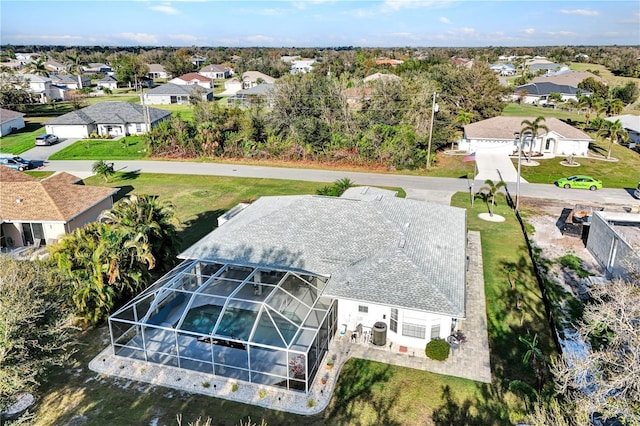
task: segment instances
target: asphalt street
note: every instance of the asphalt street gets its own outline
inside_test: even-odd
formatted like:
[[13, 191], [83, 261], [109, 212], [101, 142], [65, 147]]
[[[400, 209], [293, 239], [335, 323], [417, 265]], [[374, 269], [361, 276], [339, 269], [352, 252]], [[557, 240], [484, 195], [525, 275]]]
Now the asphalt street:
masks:
[[[329, 170], [287, 168], [211, 163], [172, 161], [114, 161], [114, 166], [117, 171], [155, 173], [229, 176], [325, 182], [330, 183], [345, 177], [360, 185], [400, 187], [407, 191], [407, 197], [447, 203], [446, 201], [453, 192], [469, 191], [471, 186], [476, 191], [484, 185], [483, 181], [464, 179], [411, 176], [382, 173], [367, 173]], [[559, 188], [549, 184], [535, 184], [520, 182], [520, 197], [563, 200], [570, 204], [580, 203], [599, 204], [615, 204], [627, 206], [639, 206], [640, 200], [633, 198], [633, 189], [604, 188], [597, 191]], [[91, 168], [94, 161], [76, 160], [72, 161], [45, 161], [43, 170], [64, 171], [83, 177], [91, 175]], [[508, 184], [509, 191], [516, 196], [516, 182]], [[30, 151], [24, 154], [24, 158], [33, 158]]]

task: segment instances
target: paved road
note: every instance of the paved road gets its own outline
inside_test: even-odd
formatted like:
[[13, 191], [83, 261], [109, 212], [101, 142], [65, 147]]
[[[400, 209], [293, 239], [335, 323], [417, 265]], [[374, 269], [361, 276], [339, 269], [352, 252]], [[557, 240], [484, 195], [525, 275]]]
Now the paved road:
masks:
[[65, 138], [67, 139], [62, 139], [57, 143], [53, 145], [47, 146], [37, 146], [21, 154], [20, 155], [24, 158], [37, 162], [42, 162], [47, 161], [48, 157], [66, 147], [71, 145], [77, 141], [77, 138]]
[[[464, 179], [412, 176], [376, 173], [368, 173], [307, 169], [285, 168], [211, 163], [163, 161], [114, 161], [115, 170], [135, 172], [248, 177], [312, 181], [329, 183], [345, 177], [360, 185], [402, 187], [407, 193], [408, 197], [446, 203], [452, 192], [468, 191], [471, 184], [476, 191], [483, 186], [483, 182]], [[546, 184], [534, 184], [521, 182], [520, 191], [522, 197], [564, 200], [569, 204], [582, 203], [633, 205], [640, 205], [640, 200], [633, 198], [633, 189], [612, 189], [606, 188], [598, 191], [578, 190], [567, 190]], [[47, 161], [44, 170], [65, 171], [84, 177], [91, 175], [92, 161]], [[516, 195], [516, 183], [508, 183], [511, 194]]]

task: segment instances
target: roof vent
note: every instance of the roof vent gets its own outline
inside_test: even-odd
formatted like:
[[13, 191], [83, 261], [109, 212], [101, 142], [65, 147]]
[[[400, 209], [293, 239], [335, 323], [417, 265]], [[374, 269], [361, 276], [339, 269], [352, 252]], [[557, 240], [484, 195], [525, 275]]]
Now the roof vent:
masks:
[[377, 201], [378, 201], [382, 200], [383, 196], [382, 194], [378, 194], [375, 199]]
[[399, 248], [404, 248], [406, 241], [405, 237], [404, 236], [402, 237], [401, 238], [399, 242]]
[[22, 203], [23, 199], [22, 198], [18, 198], [14, 201], [16, 201], [16, 203]]
[[369, 189], [369, 187], [368, 186], [364, 186], [362, 190], [361, 189], [361, 194], [366, 194]]

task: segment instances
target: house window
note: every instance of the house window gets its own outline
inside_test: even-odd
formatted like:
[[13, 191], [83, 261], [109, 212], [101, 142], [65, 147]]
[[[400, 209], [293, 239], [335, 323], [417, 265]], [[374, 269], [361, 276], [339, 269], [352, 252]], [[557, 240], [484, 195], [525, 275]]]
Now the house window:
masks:
[[140, 123], [135, 123], [136, 132], [139, 133], [143, 132], [142, 131], [142, 124]]
[[390, 330], [396, 333], [397, 333], [398, 323], [398, 310], [397, 308], [393, 308], [391, 309], [390, 322]]
[[426, 327], [423, 325], [413, 324], [404, 322], [402, 328], [402, 336], [417, 338], [421, 339], [425, 339], [426, 331]]
[[364, 305], [359, 305], [358, 308], [358, 312], [361, 313], [368, 313], [368, 306]]
[[431, 326], [431, 340], [437, 339], [440, 338], [440, 324], [436, 324]]

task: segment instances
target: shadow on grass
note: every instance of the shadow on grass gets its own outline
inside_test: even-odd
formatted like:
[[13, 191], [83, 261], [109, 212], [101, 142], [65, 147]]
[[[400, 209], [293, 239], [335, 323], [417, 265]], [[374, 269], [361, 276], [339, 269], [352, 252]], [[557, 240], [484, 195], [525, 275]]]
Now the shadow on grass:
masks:
[[334, 403], [325, 413], [325, 418], [340, 424], [363, 424], [361, 405], [368, 405], [375, 413], [376, 419], [370, 424], [389, 425], [400, 425], [396, 415], [392, 414], [392, 409], [396, 404], [399, 396], [397, 390], [394, 394], [376, 392], [376, 389], [390, 389], [384, 384], [390, 381], [392, 373], [389, 365], [361, 359], [352, 359], [343, 366], [338, 383], [334, 391], [333, 401], [340, 401], [339, 405]]
[[217, 218], [225, 213], [227, 210], [220, 209], [199, 213], [194, 219], [188, 220], [184, 223], [184, 227], [178, 231], [178, 237], [181, 241], [180, 248], [182, 250], [186, 249], [213, 230], [217, 229]]
[[118, 180], [133, 180], [137, 179], [140, 175], [140, 170], [138, 169], [139, 170], [128, 171], [124, 171], [118, 172], [116, 176]]
[[442, 386], [442, 397], [444, 401], [443, 405], [434, 410], [432, 417], [435, 425], [439, 426], [460, 425], [476, 425], [481, 426], [510, 424], [507, 411], [504, 404], [499, 403], [504, 399], [502, 393], [493, 385], [483, 384], [481, 388], [481, 393], [480, 397], [473, 400], [468, 398], [461, 402], [458, 401], [453, 397], [451, 389], [448, 385]]

